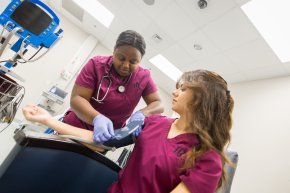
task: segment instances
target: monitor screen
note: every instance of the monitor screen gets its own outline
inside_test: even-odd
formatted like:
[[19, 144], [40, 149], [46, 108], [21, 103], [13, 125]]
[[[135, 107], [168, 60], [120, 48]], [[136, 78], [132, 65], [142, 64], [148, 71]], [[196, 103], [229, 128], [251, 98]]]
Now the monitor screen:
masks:
[[67, 96], [67, 92], [66, 92], [63, 90], [55, 86], [54, 86], [48, 91], [51, 93], [63, 99]]
[[51, 23], [52, 19], [46, 12], [36, 5], [30, 2], [26, 1], [24, 1], [21, 5], [16, 8], [16, 10], [12, 13], [11, 18], [15, 21], [22, 27], [27, 30], [36, 35], [38, 35], [44, 31], [49, 25]]

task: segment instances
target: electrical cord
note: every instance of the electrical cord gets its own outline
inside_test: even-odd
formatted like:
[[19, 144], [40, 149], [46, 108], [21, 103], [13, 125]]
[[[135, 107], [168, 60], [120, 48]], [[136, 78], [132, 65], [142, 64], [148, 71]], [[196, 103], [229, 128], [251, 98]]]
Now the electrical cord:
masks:
[[9, 62], [9, 60], [3, 60], [1, 61], [0, 62], [0, 63]]
[[21, 56], [21, 58], [23, 60], [25, 61], [16, 60], [16, 61], [20, 63], [24, 63], [31, 62], [32, 59], [42, 50], [43, 46], [41, 46], [28, 60], [24, 60]]
[[22, 30], [22, 28], [18, 27], [17, 27], [13, 29], [9, 34], [0, 48], [0, 56], [1, 56], [9, 42], [12, 38], [17, 32]]

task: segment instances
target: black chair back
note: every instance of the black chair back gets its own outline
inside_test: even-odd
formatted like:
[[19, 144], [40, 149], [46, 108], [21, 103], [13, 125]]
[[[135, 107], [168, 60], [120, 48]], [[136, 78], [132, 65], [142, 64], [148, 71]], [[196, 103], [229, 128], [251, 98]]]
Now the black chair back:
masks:
[[1, 166], [0, 169], [0, 193], [77, 193], [86, 192], [105, 193], [110, 185], [117, 180], [118, 174], [120, 167], [100, 153], [95, 152], [80, 144], [51, 135], [26, 131], [20, 131], [16, 133], [14, 137], [17, 143]]

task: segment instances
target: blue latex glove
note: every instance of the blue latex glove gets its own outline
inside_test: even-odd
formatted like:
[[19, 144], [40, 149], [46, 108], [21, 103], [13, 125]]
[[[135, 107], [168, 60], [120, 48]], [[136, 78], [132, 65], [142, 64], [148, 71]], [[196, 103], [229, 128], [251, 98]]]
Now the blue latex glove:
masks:
[[[143, 122], [142, 125], [144, 124], [145, 116], [141, 111], [136, 111], [136, 112], [132, 114], [128, 122], [129, 123], [133, 121], [140, 120]], [[138, 127], [133, 133], [133, 136], [138, 137], [142, 130], [142, 126]]]
[[93, 120], [94, 131], [93, 134], [93, 140], [98, 143], [104, 143], [104, 142], [109, 140], [110, 139], [114, 136], [114, 133], [113, 124], [111, 120], [105, 116], [101, 114], [98, 114]]

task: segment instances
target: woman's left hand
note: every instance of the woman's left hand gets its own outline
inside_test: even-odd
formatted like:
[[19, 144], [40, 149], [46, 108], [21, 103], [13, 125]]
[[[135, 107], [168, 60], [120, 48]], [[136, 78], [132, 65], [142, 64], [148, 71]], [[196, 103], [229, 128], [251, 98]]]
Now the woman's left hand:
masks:
[[46, 111], [46, 110], [42, 108], [37, 106], [38, 105], [27, 105], [22, 108], [22, 110], [23, 114], [27, 120], [35, 122], [38, 122], [44, 124], [50, 119], [53, 117]]
[[135, 121], [141, 121], [143, 122], [141, 126], [140, 126], [133, 132], [133, 136], [136, 137], [138, 137], [142, 130], [142, 125], [144, 124], [145, 116], [143, 112], [139, 111], [138, 111], [134, 113], [133, 113], [128, 122], [129, 123]]

